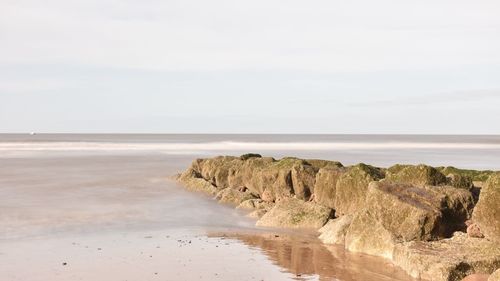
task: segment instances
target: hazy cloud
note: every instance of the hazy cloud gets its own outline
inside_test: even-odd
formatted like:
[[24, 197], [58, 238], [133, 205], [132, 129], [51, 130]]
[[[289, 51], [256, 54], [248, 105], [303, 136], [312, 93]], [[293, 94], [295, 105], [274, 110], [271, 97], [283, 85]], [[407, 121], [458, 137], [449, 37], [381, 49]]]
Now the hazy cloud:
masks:
[[350, 102], [349, 105], [354, 106], [422, 106], [438, 104], [448, 104], [470, 102], [481, 102], [491, 100], [498, 102], [500, 99], [500, 89], [492, 89], [488, 90], [472, 90], [448, 92], [443, 93], [427, 94], [416, 96], [406, 96], [396, 97], [392, 99], [373, 100], [369, 100], [357, 102]]
[[[0, 132], [26, 131], [79, 132], [253, 132], [380, 133], [493, 133], [500, 133], [499, 95], [500, 81], [500, 2], [496, 0], [427, 0], [417, 1], [379, 0], [330, 1], [326, 0], [265, 0], [245, 1], [223, 0], [204, 1], [200, 0], [0, 0]], [[456, 120], [444, 128], [433, 120], [442, 116]], [[390, 105], [390, 110], [379, 110]], [[463, 113], [474, 109], [474, 114]]]
[[52, 0], [43, 2], [31, 0], [3, 1], [0, 13], [1, 63], [65, 63], [108, 67], [165, 70], [196, 70], [204, 71], [254, 69], [269, 70], [276, 69], [318, 71], [355, 71], [401, 69], [417, 69], [463, 65], [500, 63], [499, 10], [499, 1], [459, 1], [455, 0], [406, 2], [392, 0], [376, 1], [294, 1], [260, 0], [248, 2], [220, 0], [208, 1], [99, 1], [95, 0], [81, 1]]

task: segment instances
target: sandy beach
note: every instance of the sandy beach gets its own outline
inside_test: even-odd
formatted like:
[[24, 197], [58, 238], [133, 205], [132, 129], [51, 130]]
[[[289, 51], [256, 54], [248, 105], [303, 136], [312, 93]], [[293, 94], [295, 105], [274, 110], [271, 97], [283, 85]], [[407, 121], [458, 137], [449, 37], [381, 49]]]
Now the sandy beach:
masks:
[[[356, 280], [401, 281], [412, 280], [408, 275], [385, 259], [347, 252], [341, 247], [322, 244], [313, 233], [260, 228], [255, 227], [255, 219], [247, 218], [243, 211], [219, 203], [207, 196], [186, 191], [168, 177], [186, 168], [197, 155], [190, 153], [162, 153], [158, 151], [134, 151], [118, 150], [111, 153], [98, 150], [68, 150], [63, 149], [47, 151], [38, 149], [10, 150], [0, 157], [0, 262], [0, 275], [3, 280], [41, 281], [50, 280], [121, 280], [334, 280], [352, 281]], [[296, 154], [335, 154], [331, 151], [315, 151], [299, 150]], [[349, 150], [337, 153], [354, 155], [357, 151]], [[376, 150], [367, 152], [374, 158], [380, 151]], [[204, 151], [205, 155], [220, 152]], [[286, 153], [274, 150], [275, 154]]]

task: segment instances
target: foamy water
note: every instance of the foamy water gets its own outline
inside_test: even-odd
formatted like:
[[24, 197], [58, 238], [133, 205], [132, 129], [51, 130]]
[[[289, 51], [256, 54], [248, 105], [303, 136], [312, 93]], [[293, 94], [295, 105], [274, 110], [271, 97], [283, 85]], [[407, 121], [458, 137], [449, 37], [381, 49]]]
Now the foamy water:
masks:
[[446, 166], [450, 165], [464, 168], [500, 170], [500, 136], [420, 136], [398, 135], [63, 135], [0, 135], [0, 158], [43, 157], [48, 154], [52, 156], [77, 155], [139, 155], [143, 154], [154, 155], [164, 154], [171, 155], [202, 156], [206, 157], [223, 154], [236, 155], [251, 152], [256, 152], [275, 157], [292, 156], [327, 159], [340, 161], [346, 164], [353, 164], [361, 162], [382, 166], [388, 166], [398, 163], [418, 164], [423, 163], [438, 166]]
[[398, 150], [429, 149], [452, 150], [458, 149], [469, 150], [500, 150], [500, 144], [490, 143], [470, 143], [466, 142], [462, 143], [446, 142], [395, 142], [391, 141], [380, 143], [382, 142], [246, 142], [222, 141], [220, 142], [190, 143], [114, 143], [106, 142], [104, 143], [94, 142], [4, 142], [0, 143], [0, 151], [4, 152], [21, 151], [134, 151], [152, 151], [176, 154], [202, 154], [208, 151], [213, 151], [228, 152], [249, 150], [256, 151], [312, 151], [329, 150], [333, 151], [338, 150]]

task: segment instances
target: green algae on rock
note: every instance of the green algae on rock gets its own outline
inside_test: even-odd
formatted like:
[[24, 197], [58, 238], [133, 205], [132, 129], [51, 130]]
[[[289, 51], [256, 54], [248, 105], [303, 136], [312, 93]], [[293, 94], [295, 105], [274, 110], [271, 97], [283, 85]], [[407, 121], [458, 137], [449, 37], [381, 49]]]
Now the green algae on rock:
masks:
[[470, 218], [474, 202], [471, 193], [465, 190], [443, 186], [434, 187], [430, 186], [422, 187], [418, 187], [402, 184], [393, 184], [384, 181], [380, 182], [372, 182], [368, 191], [366, 206], [370, 211], [382, 225], [402, 241], [422, 240], [426, 241], [449, 237], [454, 231], [466, 229], [464, 222]]
[[447, 281], [459, 281], [470, 274], [479, 273], [484, 273], [488, 274], [493, 272], [500, 267], [500, 247], [496, 244], [485, 239], [470, 238], [464, 233], [458, 232], [452, 238], [430, 242], [417, 242], [417, 241], [400, 244], [396, 244], [392, 260], [397, 265], [401, 267], [413, 277], [426, 280]]
[[346, 172], [345, 168], [335, 167], [337, 168], [326, 167], [324, 168], [320, 168], [316, 175], [315, 182], [314, 192], [313, 193], [314, 201], [320, 204], [331, 208], [336, 209], [335, 203], [336, 187], [339, 180], [342, 174]]
[[255, 199], [256, 197], [252, 194], [251, 193], [238, 190], [229, 188], [225, 188], [217, 193], [215, 198], [220, 202], [223, 203], [232, 204], [237, 206], [243, 202], [251, 199]]
[[212, 184], [201, 177], [201, 175], [192, 169], [191, 168], [187, 170], [187, 171], [183, 173], [178, 177], [178, 181], [180, 181], [184, 185], [186, 189], [193, 191], [203, 192], [211, 195], [215, 195], [218, 191], [216, 187]]
[[293, 198], [286, 199], [283, 199], [277, 202], [275, 206], [270, 210], [257, 222], [257, 226], [274, 227], [297, 228], [302, 228], [317, 229], [323, 226], [333, 215], [333, 210], [329, 208], [315, 204], [311, 202], [305, 202], [301, 200]]
[[240, 156], [240, 160], [247, 160], [251, 158], [261, 158], [263, 157], [259, 154], [253, 153], [248, 153]]
[[[257, 226], [319, 229], [321, 240], [325, 243], [343, 244], [347, 250], [389, 258], [413, 276], [440, 281], [454, 281], [473, 273], [490, 274], [500, 266], [500, 217], [500, 172], [464, 170], [451, 167], [437, 168], [425, 165], [395, 165], [387, 169], [361, 164], [345, 167], [338, 162], [314, 159], [310, 160], [288, 157], [278, 160], [256, 154], [247, 154], [240, 157], [226, 156], [195, 160], [189, 169], [176, 179], [188, 189], [207, 193], [224, 203], [231, 203], [252, 212], [248, 215], [258, 219]], [[484, 180], [487, 174], [489, 179], [482, 189], [475, 186], [477, 181]]]
[[365, 164], [359, 164], [354, 166], [349, 167], [346, 173], [343, 173], [338, 180], [336, 185], [335, 200], [336, 214], [340, 215], [351, 214], [364, 207], [365, 199], [369, 183], [383, 178], [383, 173], [381, 169]]
[[500, 243], [500, 173], [495, 173], [490, 176], [482, 190], [477, 204], [474, 210], [473, 217], [473, 221], [479, 226], [480, 230], [486, 238]]
[[317, 231], [322, 234], [320, 234], [319, 238], [323, 243], [330, 244], [345, 244], [345, 237], [348, 230], [352, 222], [353, 216], [351, 215], [345, 215], [338, 218], [329, 220], [322, 228]]
[[460, 169], [455, 167], [449, 166], [446, 167], [436, 167], [442, 174], [447, 175], [452, 174], [456, 174], [464, 177], [468, 177], [473, 180], [471, 181], [476, 181], [483, 182], [487, 180], [491, 174], [495, 173], [494, 172], [490, 170], [480, 171], [476, 170]]
[[500, 281], [500, 269], [497, 270], [489, 277], [487, 281]]
[[261, 199], [256, 199], [252, 198], [241, 202], [237, 207], [237, 209], [243, 209], [250, 210], [263, 209], [270, 210], [268, 209], [272, 208], [273, 204], [265, 201]]
[[385, 179], [392, 182], [397, 183], [411, 184], [418, 186], [433, 185], [433, 186], [445, 184], [447, 183], [447, 179], [440, 171], [433, 167], [421, 164], [419, 165], [403, 165], [397, 164], [387, 169]]

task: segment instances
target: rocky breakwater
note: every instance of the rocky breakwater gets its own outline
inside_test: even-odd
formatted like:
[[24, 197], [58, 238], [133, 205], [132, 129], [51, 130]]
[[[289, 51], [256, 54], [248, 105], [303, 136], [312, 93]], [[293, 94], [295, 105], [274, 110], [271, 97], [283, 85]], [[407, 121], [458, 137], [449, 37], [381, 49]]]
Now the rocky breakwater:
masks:
[[251, 216], [258, 218], [257, 226], [315, 229], [321, 233], [320, 238], [324, 243], [341, 244], [350, 251], [365, 253], [390, 259], [414, 277], [429, 280], [455, 281], [475, 273], [491, 274], [500, 267], [500, 172], [463, 170], [451, 167], [432, 167], [424, 165], [398, 165], [388, 168], [382, 168], [361, 164], [346, 167], [336, 161], [310, 160], [291, 158], [275, 159], [254, 154], [248, 154], [240, 157], [224, 156], [207, 159], [196, 159], [184, 173], [177, 176], [178, 181], [191, 190], [201, 191], [214, 196], [221, 202], [232, 204], [241, 209], [249, 210]]

